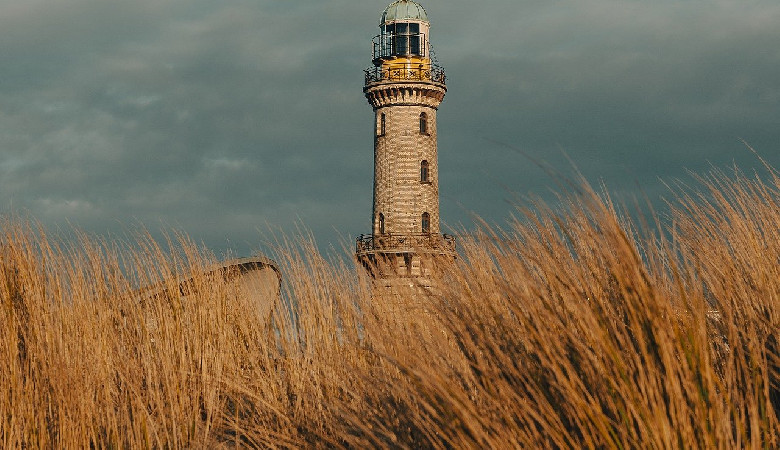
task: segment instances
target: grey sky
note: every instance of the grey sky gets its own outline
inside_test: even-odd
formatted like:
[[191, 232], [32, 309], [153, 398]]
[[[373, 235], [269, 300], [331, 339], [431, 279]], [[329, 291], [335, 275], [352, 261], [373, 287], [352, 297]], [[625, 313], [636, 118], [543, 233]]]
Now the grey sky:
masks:
[[[0, 0], [0, 213], [28, 212], [52, 228], [70, 223], [99, 234], [118, 233], [135, 224], [180, 228], [219, 253], [230, 248], [242, 255], [260, 248], [261, 231], [271, 226], [292, 231], [298, 222], [311, 229], [322, 247], [370, 231], [372, 171], [372, 113], [362, 94], [363, 69], [370, 64], [370, 44], [386, 1], [121, 0]], [[760, 164], [738, 139], [744, 139], [776, 167], [780, 167], [780, 9], [778, 1], [662, 0], [498, 0], [494, 1], [422, 0], [432, 22], [431, 38], [438, 58], [447, 71], [449, 92], [438, 113], [441, 207], [444, 223], [470, 225], [472, 212], [499, 224], [510, 215], [510, 193], [545, 195], [555, 182], [516, 150], [566, 170], [566, 154], [593, 183], [603, 181], [619, 200], [646, 193], [655, 199], [667, 193], [661, 182], [686, 177], [685, 171], [737, 165], [749, 171]]]

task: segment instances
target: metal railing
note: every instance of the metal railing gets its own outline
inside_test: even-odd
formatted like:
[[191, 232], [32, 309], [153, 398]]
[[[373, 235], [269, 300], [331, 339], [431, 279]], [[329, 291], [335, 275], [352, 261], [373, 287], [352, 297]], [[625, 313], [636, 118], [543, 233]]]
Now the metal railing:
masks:
[[357, 238], [356, 247], [356, 253], [359, 254], [380, 251], [404, 252], [405, 251], [424, 251], [431, 250], [451, 253], [455, 253], [455, 236], [444, 234], [407, 234], [403, 235], [387, 234], [374, 236], [370, 235], [361, 235]]
[[428, 46], [426, 42], [426, 35], [421, 33], [385, 34], [374, 36], [372, 41], [373, 47], [373, 55], [372, 59], [375, 61], [396, 57], [407, 57], [411, 56], [418, 57], [427, 57], [426, 50]]
[[436, 66], [428, 66], [422, 65], [417, 67], [406, 66], [390, 67], [372, 67], [364, 70], [365, 74], [365, 84], [368, 85], [379, 82], [386, 81], [429, 81], [442, 84], [446, 84], [446, 75], [443, 68]]

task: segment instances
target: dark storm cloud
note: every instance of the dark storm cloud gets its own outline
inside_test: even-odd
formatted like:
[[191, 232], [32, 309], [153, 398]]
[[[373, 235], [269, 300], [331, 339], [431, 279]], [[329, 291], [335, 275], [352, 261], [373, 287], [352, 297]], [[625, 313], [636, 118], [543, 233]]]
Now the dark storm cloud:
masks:
[[[475, 41], [459, 38], [457, 30], [452, 30], [451, 45], [438, 34], [437, 48], [440, 55], [447, 55], [450, 91], [440, 117], [453, 122], [449, 133], [444, 122], [440, 134], [442, 164], [458, 187], [450, 190], [452, 201], [459, 200], [466, 208], [491, 217], [506, 210], [504, 203], [479, 201], [493, 185], [492, 193], [501, 197], [499, 183], [522, 193], [544, 193], [551, 180], [527, 160], [505, 147], [488, 141], [506, 143], [556, 167], [569, 166], [562, 151], [594, 182], [602, 178], [613, 193], [668, 195], [658, 177], [668, 179], [685, 175], [685, 169], [706, 170], [710, 162], [721, 167], [734, 161], [747, 169], [760, 164], [738, 140], [742, 137], [776, 165], [780, 163], [778, 141], [780, 78], [780, 32], [774, 25], [780, 17], [780, 7], [770, 2], [667, 1], [651, 2], [609, 1], [560, 2], [525, 2], [523, 7], [486, 7], [472, 13], [468, 31], [481, 37]], [[450, 165], [444, 156], [447, 148], [477, 149], [472, 156], [463, 151]], [[469, 163], [476, 169], [462, 183], [456, 183]], [[447, 9], [446, 14], [464, 14]]]
[[[58, 2], [0, 0], [0, 210], [27, 210], [47, 224], [74, 223], [97, 233], [116, 232], [133, 222], [180, 227], [218, 251], [231, 247], [242, 253], [258, 248], [261, 230], [269, 225], [291, 230], [301, 220], [323, 244], [369, 230], [372, 174], [371, 110], [361, 95], [362, 69], [370, 63], [370, 42], [385, 3], [336, 1], [259, 2], [66, 0]], [[433, 23], [432, 41], [449, 77], [449, 92], [439, 114], [442, 213], [446, 223], [468, 222], [469, 210], [499, 222], [508, 215], [507, 191], [544, 194], [553, 181], [514, 149], [558, 167], [568, 165], [562, 151], [593, 181], [601, 179], [617, 194], [628, 197], [642, 190], [657, 195], [664, 193], [658, 178], [682, 177], [685, 169], [704, 170], [707, 164], [757, 166], [757, 162], [738, 140], [743, 137], [775, 165], [779, 165], [780, 77], [780, 7], [769, 1], [503, 1], [481, 2], [431, 0], [423, 3]]]

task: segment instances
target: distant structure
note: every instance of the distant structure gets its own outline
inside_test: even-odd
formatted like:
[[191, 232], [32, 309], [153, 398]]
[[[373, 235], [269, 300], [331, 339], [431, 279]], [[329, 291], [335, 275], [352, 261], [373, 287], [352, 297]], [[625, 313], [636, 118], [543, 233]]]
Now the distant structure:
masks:
[[[229, 260], [195, 273], [191, 273], [176, 280], [167, 280], [162, 283], [139, 290], [139, 298], [143, 302], [160, 297], [178, 297], [183, 300], [198, 295], [199, 280], [208, 279], [218, 280], [224, 283], [225, 290], [224, 294], [247, 302], [252, 307], [244, 314], [252, 314], [266, 324], [270, 323], [273, 310], [280, 300], [281, 292], [281, 275], [275, 261], [262, 256]], [[156, 323], [149, 326], [157, 327]]]
[[276, 263], [270, 259], [260, 255], [251, 257], [228, 260], [206, 270], [199, 274], [191, 274], [191, 277], [181, 280], [178, 285], [179, 295], [184, 298], [197, 293], [197, 284], [194, 280], [195, 276], [220, 279], [226, 283], [228, 295], [250, 299], [255, 307], [255, 312], [267, 320], [271, 317], [273, 308], [279, 301], [281, 293], [281, 275]]
[[365, 70], [364, 94], [375, 112], [374, 141], [374, 184], [372, 234], [358, 237], [356, 248], [356, 257], [373, 277], [389, 286], [396, 282], [425, 284], [437, 259], [455, 257], [454, 237], [440, 234], [437, 146], [437, 110], [446, 93], [445, 72], [432, 59], [429, 35], [430, 23], [423, 7], [412, 0], [399, 0], [390, 4], [383, 13], [379, 24], [380, 32], [373, 40], [373, 66]]

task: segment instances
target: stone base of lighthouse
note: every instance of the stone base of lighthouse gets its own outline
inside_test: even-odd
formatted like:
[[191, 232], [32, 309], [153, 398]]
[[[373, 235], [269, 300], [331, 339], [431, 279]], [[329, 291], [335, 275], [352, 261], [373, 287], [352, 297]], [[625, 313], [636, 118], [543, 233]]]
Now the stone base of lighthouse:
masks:
[[404, 291], [424, 293], [436, 292], [436, 280], [440, 271], [452, 263], [456, 256], [454, 237], [446, 235], [432, 235], [372, 236], [361, 236], [357, 242], [356, 255], [359, 262], [374, 280], [375, 287], [380, 290]]

